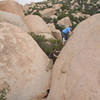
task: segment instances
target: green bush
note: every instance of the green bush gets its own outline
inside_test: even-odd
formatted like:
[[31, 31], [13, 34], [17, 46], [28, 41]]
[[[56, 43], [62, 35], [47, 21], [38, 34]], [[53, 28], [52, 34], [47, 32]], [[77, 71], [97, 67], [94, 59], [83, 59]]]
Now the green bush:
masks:
[[93, 15], [99, 12], [97, 11], [100, 9], [100, 5], [98, 4], [96, 4], [98, 0], [91, 0], [90, 3], [87, 3], [87, 0], [77, 0], [78, 4], [79, 2], [79, 8], [78, 6], [77, 10], [85, 14]]
[[97, 0], [91, 0], [90, 2], [94, 4], [95, 4], [99, 1]]
[[48, 17], [42, 17], [46, 23], [50, 23], [52, 20], [52, 18]]
[[63, 46], [62, 45], [62, 41], [60, 40], [50, 39], [46, 39], [45, 36], [40, 35], [36, 35], [33, 33], [29, 33], [32, 37], [38, 44], [43, 51], [45, 52], [48, 57], [53, 48], [57, 48], [55, 49], [60, 51], [61, 50]]
[[57, 24], [58, 20], [57, 18], [54, 18], [53, 21], [54, 24], [56, 29], [60, 30], [61, 31], [65, 28], [61, 26], [60, 26]]
[[65, 10], [69, 10], [69, 6], [65, 4], [64, 3], [61, 7], [62, 11]]
[[4, 89], [0, 91], [0, 100], [6, 100], [7, 90], [8, 89]]
[[78, 24], [73, 24], [72, 22], [72, 27], [73, 31], [74, 29], [77, 25]]
[[71, 21], [72, 24], [73, 22], [74, 20], [77, 24], [77, 17], [72, 16], [72, 14], [70, 14], [68, 15]]
[[57, 18], [57, 20], [61, 20], [63, 18], [67, 16], [67, 13], [66, 15], [63, 11]]
[[66, 27], [59, 26], [58, 24], [57, 24], [55, 24], [55, 28], [61, 31]]
[[58, 18], [53, 18], [53, 23], [56, 24], [58, 20], [56, 19]]
[[33, 12], [29, 10], [23, 14], [26, 16], [29, 15]]
[[33, 13], [33, 15], [37, 15], [41, 17], [42, 15], [38, 12], [40, 11], [37, 11]]

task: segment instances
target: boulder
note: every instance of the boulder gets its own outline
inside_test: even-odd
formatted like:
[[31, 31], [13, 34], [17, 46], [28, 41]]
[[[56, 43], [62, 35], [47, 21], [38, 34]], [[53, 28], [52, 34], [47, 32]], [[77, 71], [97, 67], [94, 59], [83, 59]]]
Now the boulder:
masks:
[[53, 6], [52, 2], [48, 2], [47, 4], [50, 8], [51, 7]]
[[13, 0], [6, 0], [4, 1], [0, 1], [0, 10], [12, 13], [16, 14], [20, 16], [24, 16], [23, 10], [22, 6], [15, 1]]
[[57, 19], [57, 15], [51, 15], [50, 18], [55, 19]]
[[65, 17], [63, 18], [57, 22], [58, 25], [63, 27], [67, 27], [71, 25], [72, 25], [69, 17]]
[[72, 6], [71, 4], [71, 9], [75, 9], [79, 8], [79, 3], [74, 0], [71, 1]]
[[52, 33], [53, 37], [55, 37], [57, 39], [61, 40], [62, 39], [61, 32], [54, 27], [56, 26], [52, 23], [50, 24], [48, 24], [48, 26]]
[[62, 38], [61, 33], [60, 31], [56, 29], [57, 30], [53, 30], [52, 33], [53, 37], [59, 40], [63, 39]]
[[87, 0], [87, 3], [90, 3], [91, 1], [92, 0]]
[[50, 30], [47, 25], [41, 17], [36, 15], [27, 15], [29, 16], [25, 16], [24, 19], [26, 24], [32, 33], [33, 32], [35, 34], [39, 35], [43, 35], [47, 38], [53, 38], [53, 37]]
[[33, 8], [31, 7], [35, 7], [36, 4], [33, 2], [30, 4], [26, 4], [23, 6], [23, 10], [26, 11], [28, 11], [30, 7]]
[[51, 23], [47, 24], [49, 28], [51, 31], [56, 29], [54, 23]]
[[54, 8], [48, 8], [43, 10], [42, 11], [41, 9], [40, 14], [47, 17], [48, 15], [48, 17], [52, 15], [55, 15], [56, 11]]
[[91, 16], [88, 14], [83, 14], [79, 12], [77, 13], [76, 13], [71, 14], [75, 17], [79, 18], [80, 17], [84, 17], [82, 18], [86, 17], [86, 18]]
[[23, 9], [25, 12], [29, 10], [29, 4], [25, 4], [23, 7]]
[[8, 12], [0, 11], [0, 22], [6, 22], [10, 23], [19, 27], [26, 32], [29, 32], [29, 30], [27, 26], [24, 22], [23, 18], [15, 14], [10, 13]]
[[98, 0], [97, 3], [98, 4], [100, 5], [100, 1]]
[[56, 10], [60, 9], [62, 5], [63, 4], [56, 4], [52, 6], [54, 7], [53, 8]]
[[[3, 22], [1, 23], [0, 24], [0, 91], [1, 91], [6, 88], [7, 92], [6, 96], [7, 100], [40, 100], [45, 94], [48, 88], [49, 88], [50, 80], [50, 71], [47, 71], [47, 67], [50, 61], [43, 51], [42, 51], [35, 41], [27, 34], [17, 27], [8, 23]], [[39, 97], [40, 99], [38, 99]]]
[[77, 26], [73, 32], [73, 34], [67, 42], [63, 49], [62, 50], [57, 60], [56, 61], [54, 66], [53, 69], [52, 81], [51, 86], [50, 93], [47, 100], [100, 100], [100, 13], [89, 18], [82, 22]]

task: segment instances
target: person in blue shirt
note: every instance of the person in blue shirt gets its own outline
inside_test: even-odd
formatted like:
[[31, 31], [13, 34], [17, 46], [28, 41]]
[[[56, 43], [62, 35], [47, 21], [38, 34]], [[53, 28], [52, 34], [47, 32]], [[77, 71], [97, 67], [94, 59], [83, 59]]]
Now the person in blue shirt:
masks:
[[68, 27], [61, 31], [63, 32], [61, 32], [62, 38], [62, 44], [64, 45], [66, 41], [68, 38], [68, 34], [72, 35], [70, 34], [72, 34], [72, 30], [71, 26], [69, 27]]

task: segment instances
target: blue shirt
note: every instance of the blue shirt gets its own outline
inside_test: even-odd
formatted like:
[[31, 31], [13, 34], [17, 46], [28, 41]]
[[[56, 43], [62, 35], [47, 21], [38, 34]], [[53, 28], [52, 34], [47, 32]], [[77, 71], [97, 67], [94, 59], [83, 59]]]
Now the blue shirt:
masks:
[[68, 27], [63, 30], [61, 31], [65, 34], [67, 34], [72, 30], [70, 29], [72, 28]]

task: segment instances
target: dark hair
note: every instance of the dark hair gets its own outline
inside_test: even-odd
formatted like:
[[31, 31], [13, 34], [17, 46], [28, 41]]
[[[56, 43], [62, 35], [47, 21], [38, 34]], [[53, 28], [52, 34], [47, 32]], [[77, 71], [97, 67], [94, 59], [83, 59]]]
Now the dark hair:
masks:
[[56, 50], [56, 48], [54, 48], [51, 50]]

